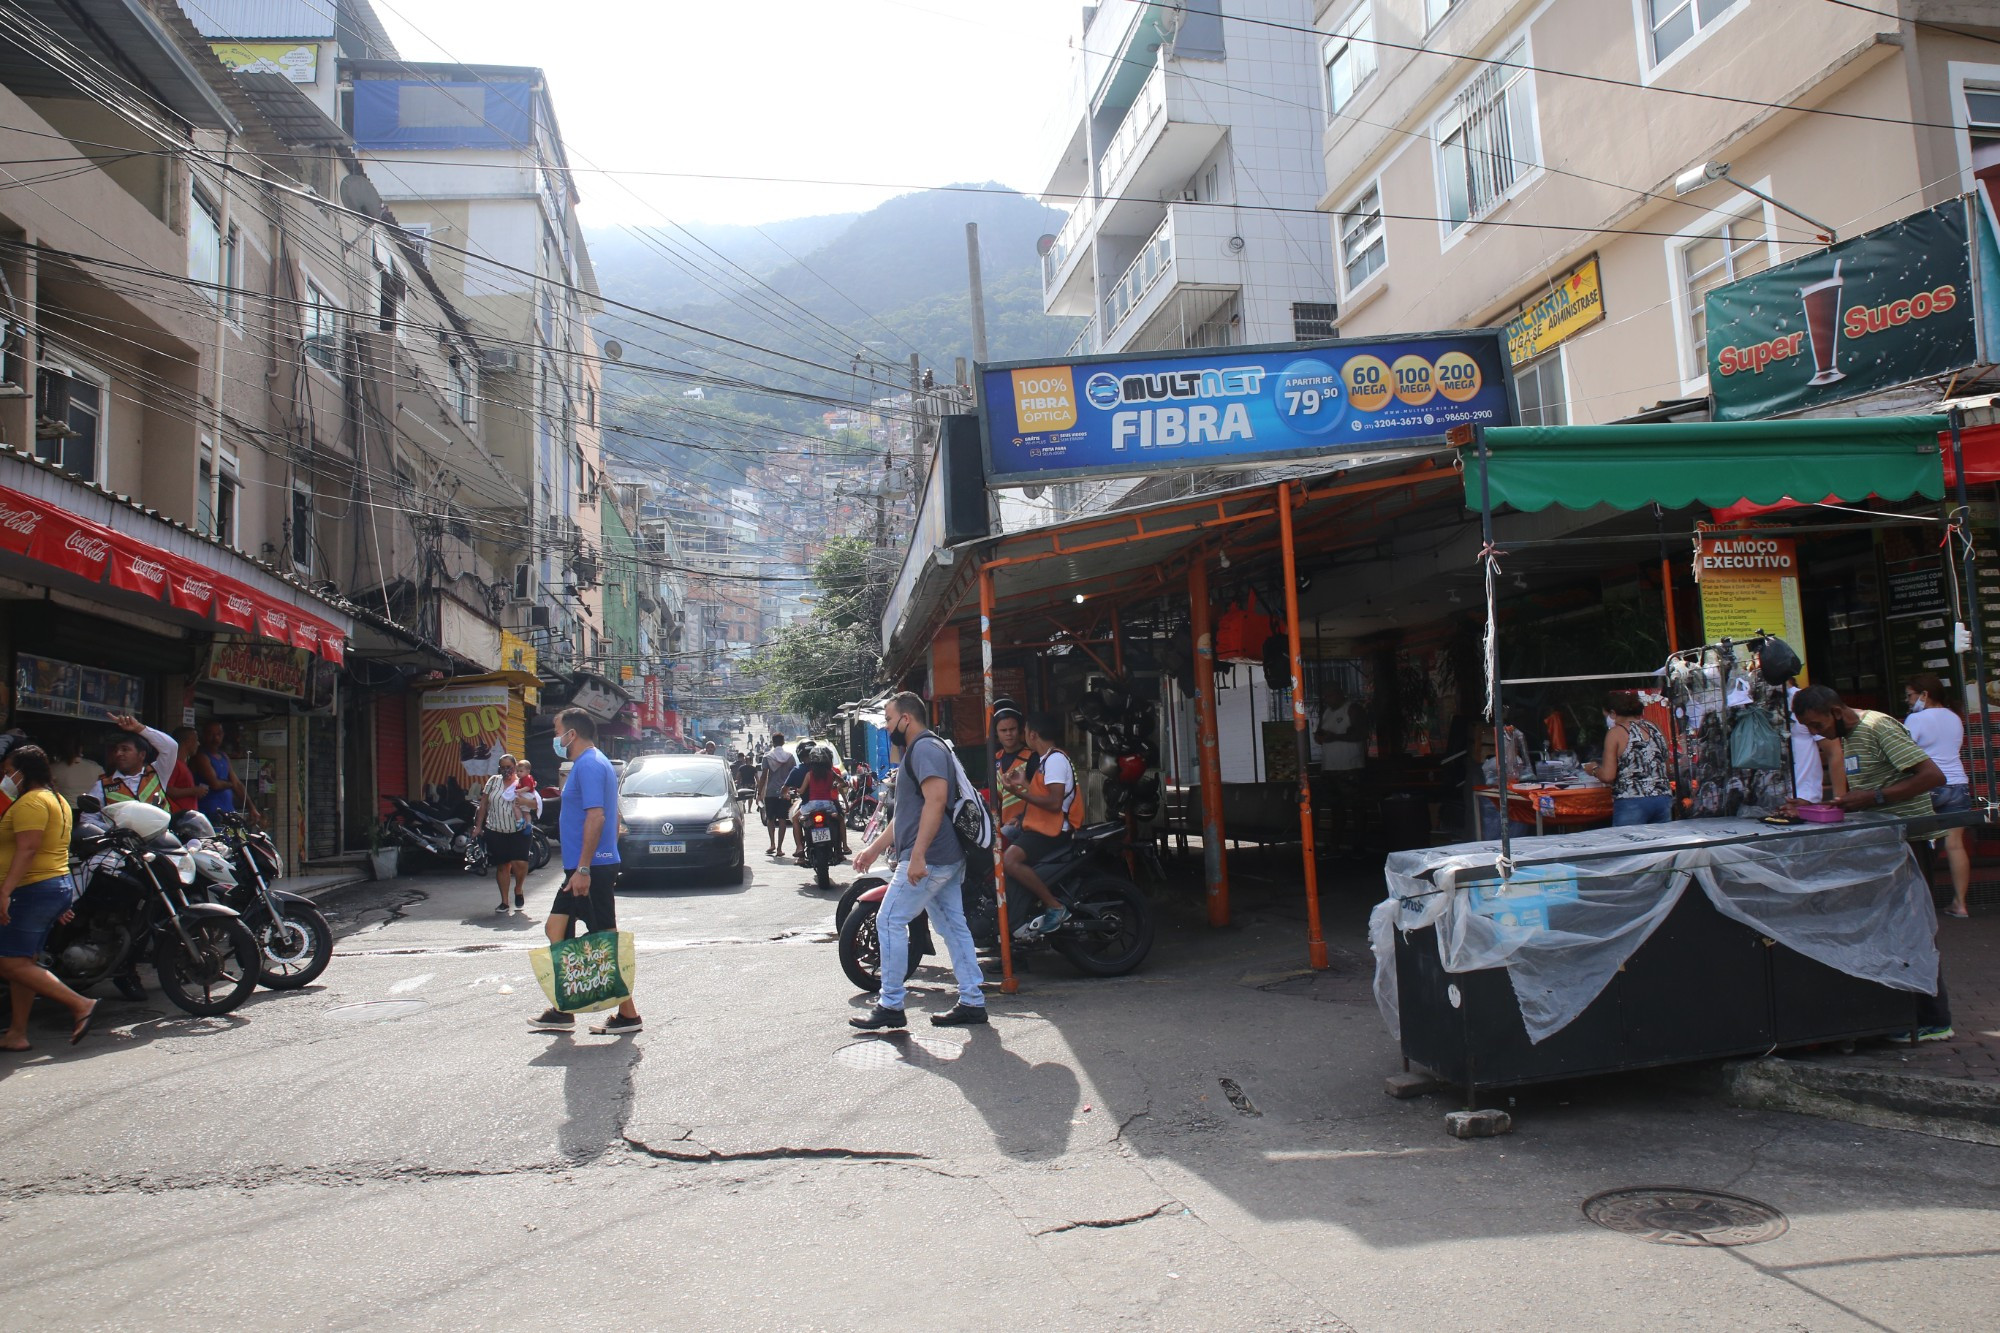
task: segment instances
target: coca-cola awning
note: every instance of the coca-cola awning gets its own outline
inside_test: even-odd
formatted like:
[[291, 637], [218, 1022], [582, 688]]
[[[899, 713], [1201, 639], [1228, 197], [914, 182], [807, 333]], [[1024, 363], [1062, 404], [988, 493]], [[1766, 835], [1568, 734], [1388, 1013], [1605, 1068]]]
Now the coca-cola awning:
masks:
[[300, 609], [296, 605], [129, 534], [98, 523], [35, 496], [0, 485], [0, 549], [93, 584], [103, 584], [200, 617], [216, 625], [254, 633], [312, 651], [337, 665], [345, 659], [346, 630]]

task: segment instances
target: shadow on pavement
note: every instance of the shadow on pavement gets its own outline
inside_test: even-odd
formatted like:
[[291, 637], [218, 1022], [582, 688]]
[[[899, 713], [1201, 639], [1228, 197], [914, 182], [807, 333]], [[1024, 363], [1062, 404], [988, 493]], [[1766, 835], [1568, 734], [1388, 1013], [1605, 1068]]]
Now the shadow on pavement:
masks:
[[549, 1049], [528, 1062], [531, 1066], [563, 1069], [565, 1117], [557, 1132], [558, 1147], [564, 1156], [577, 1163], [591, 1162], [620, 1142], [634, 1096], [634, 1079], [644, 1049], [632, 1038], [577, 1039], [591, 1021], [602, 1021], [611, 1011], [593, 1015], [578, 1015], [579, 1034], [549, 1034]]

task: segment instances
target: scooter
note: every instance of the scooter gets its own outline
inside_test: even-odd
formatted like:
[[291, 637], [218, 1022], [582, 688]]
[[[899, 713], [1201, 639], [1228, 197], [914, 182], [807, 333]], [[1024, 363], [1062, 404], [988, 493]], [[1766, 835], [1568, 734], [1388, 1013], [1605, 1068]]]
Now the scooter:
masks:
[[824, 891], [833, 887], [830, 875], [831, 866], [839, 859], [838, 838], [835, 816], [822, 809], [802, 816], [801, 826], [803, 830], [805, 862], [814, 869], [816, 887]]
[[398, 846], [421, 866], [427, 861], [439, 868], [464, 870], [483, 874], [490, 863], [483, 841], [470, 835], [468, 822], [462, 819], [446, 819], [427, 806], [391, 795], [387, 799], [394, 812], [383, 819], [382, 828], [386, 840]]
[[[1124, 975], [1144, 964], [1155, 934], [1154, 910], [1148, 897], [1126, 874], [1127, 852], [1150, 858], [1150, 849], [1130, 845], [1123, 823], [1112, 821], [1077, 829], [1067, 846], [1035, 867], [1044, 882], [1070, 912], [1070, 919], [1048, 935], [1013, 944], [1016, 958], [1050, 947], [1087, 975], [1106, 977]], [[888, 882], [873, 878], [856, 881], [836, 910], [839, 958], [844, 972], [859, 989], [870, 994], [880, 989], [880, 946], [875, 922]], [[963, 889], [965, 914], [975, 942], [982, 950], [998, 949], [999, 922], [990, 855], [979, 854], [969, 857]], [[908, 926], [910, 970], [938, 951], [924, 914]], [[1009, 880], [1009, 923], [1023, 923], [1042, 910], [1032, 893]]]

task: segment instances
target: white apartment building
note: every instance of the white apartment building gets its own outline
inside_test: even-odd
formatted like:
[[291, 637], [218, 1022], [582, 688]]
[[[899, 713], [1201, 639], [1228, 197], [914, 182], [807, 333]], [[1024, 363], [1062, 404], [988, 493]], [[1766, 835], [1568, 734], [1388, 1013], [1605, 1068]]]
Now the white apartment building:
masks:
[[1583, 294], [1594, 276], [1600, 313], [1514, 367], [1526, 424], [1604, 423], [1676, 401], [1698, 413], [1708, 390], [1703, 297], [1711, 289], [1822, 246], [1821, 223], [1845, 239], [2000, 179], [2000, 6], [1933, 0], [1872, 0], [1866, 7], [1811, 0], [1320, 0], [1316, 7], [1330, 115], [1324, 124], [1325, 200], [1339, 252], [1339, 334], [1351, 336], [1504, 324], [1566, 285]]
[[481, 365], [458, 368], [476, 387], [488, 447], [529, 489], [529, 511], [513, 586], [516, 628], [546, 630], [544, 654], [559, 663], [600, 657], [603, 641], [601, 563], [600, 359], [590, 321], [600, 304], [548, 85], [538, 68], [346, 59], [341, 63], [344, 122], [385, 203], [425, 252], [429, 267], [482, 341]]
[[1314, 148], [1325, 117], [1312, 0], [1196, 0], [1186, 4], [1111, 0], [1085, 9], [1070, 101], [1053, 128], [1055, 163], [1042, 187], [1045, 201], [1072, 212], [1042, 257], [1046, 313], [1090, 317], [1071, 354], [1284, 342], [1329, 334], [1335, 290], [1332, 248], [1323, 221], [1311, 214], [1323, 192], [1320, 154]]

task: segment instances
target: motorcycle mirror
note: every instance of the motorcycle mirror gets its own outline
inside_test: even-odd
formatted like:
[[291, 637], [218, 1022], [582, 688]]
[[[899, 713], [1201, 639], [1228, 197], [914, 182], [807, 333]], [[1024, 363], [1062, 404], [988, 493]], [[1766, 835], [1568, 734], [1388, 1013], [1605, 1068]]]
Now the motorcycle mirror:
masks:
[[100, 813], [103, 808], [101, 801], [97, 798], [86, 795], [79, 798], [76, 802], [77, 813], [90, 814]]

